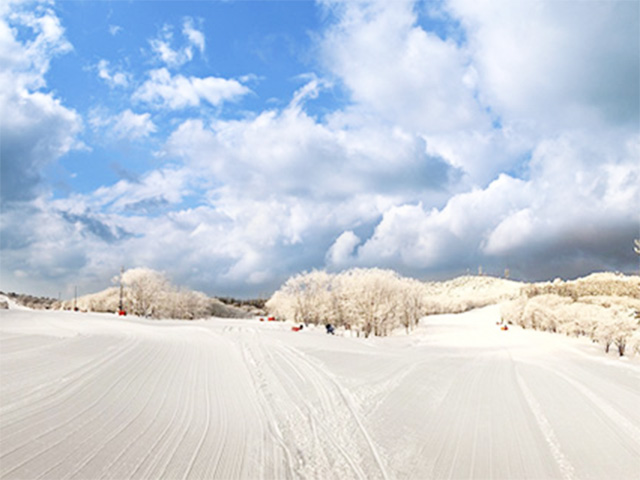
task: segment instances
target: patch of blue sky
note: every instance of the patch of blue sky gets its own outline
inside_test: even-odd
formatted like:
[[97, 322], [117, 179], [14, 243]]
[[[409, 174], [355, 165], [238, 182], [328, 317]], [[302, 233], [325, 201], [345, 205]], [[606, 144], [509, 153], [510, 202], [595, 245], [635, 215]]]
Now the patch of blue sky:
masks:
[[425, 31], [436, 35], [441, 39], [447, 41], [452, 41], [459, 46], [464, 45], [467, 41], [466, 32], [459, 20], [453, 17], [446, 7], [444, 0], [424, 0], [417, 3], [414, 8], [417, 16], [417, 24]]
[[[259, 98], [265, 99], [290, 97], [293, 87], [288, 80], [313, 68], [315, 61], [312, 45], [314, 41], [310, 32], [318, 29], [321, 19], [313, 2], [292, 2], [270, 1], [262, 2], [242, 1], [231, 2], [63, 2], [57, 7], [68, 38], [75, 50], [69, 63], [78, 62], [80, 67], [89, 68], [104, 59], [131, 72], [137, 82], [143, 81], [147, 70], [164, 66], [153, 54], [150, 41], [168, 32], [167, 40], [172, 48], [179, 49], [187, 45], [182, 30], [185, 19], [192, 18], [194, 27], [202, 31], [207, 42], [203, 53], [192, 47], [193, 58], [172, 70], [186, 76], [212, 76], [240, 79], [250, 76], [258, 79]], [[68, 81], [84, 81], [84, 76], [69, 77], [69, 69], [59, 73]], [[56, 72], [51, 72], [51, 79], [55, 81]]]
[[508, 170], [504, 171], [504, 173], [514, 178], [526, 181], [530, 180], [530, 160], [531, 162], [533, 151], [527, 151], [527, 152], [519, 156], [517, 160], [512, 165]]
[[157, 166], [157, 159], [143, 146], [120, 141], [117, 146], [113, 144], [104, 147], [93, 145], [90, 150], [74, 150], [65, 155], [57, 164], [53, 164], [45, 169], [44, 176], [54, 182], [53, 197], [58, 198], [65, 197], [69, 190], [81, 194], [88, 194], [105, 185], [111, 185], [121, 180], [133, 182], [145, 172]]

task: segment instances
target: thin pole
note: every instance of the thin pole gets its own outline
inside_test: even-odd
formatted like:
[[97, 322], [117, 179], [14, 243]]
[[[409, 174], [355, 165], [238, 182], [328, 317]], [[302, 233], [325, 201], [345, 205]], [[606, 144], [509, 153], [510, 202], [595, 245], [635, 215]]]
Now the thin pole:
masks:
[[119, 281], [119, 311], [120, 315], [123, 310], [123, 290], [122, 277], [124, 272], [124, 268], [122, 265], [121, 269]]

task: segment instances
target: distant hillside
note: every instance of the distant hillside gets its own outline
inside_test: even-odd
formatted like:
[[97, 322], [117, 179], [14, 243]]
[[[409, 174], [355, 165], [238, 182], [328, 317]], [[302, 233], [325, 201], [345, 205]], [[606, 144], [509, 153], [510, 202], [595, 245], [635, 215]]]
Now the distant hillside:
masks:
[[0, 305], [8, 304], [5, 308], [9, 308], [9, 301], [21, 306], [33, 309], [60, 309], [60, 302], [55, 299], [47, 297], [41, 297], [25, 294], [21, 294], [13, 292], [6, 293], [0, 291], [0, 295], [7, 298], [2, 300], [4, 303]]
[[[226, 304], [215, 298], [208, 297], [200, 292], [193, 292], [187, 293], [183, 290], [172, 294], [160, 291], [154, 301], [158, 305], [150, 316], [157, 318], [169, 318], [188, 319], [212, 317], [229, 318], [246, 318], [250, 316], [249, 310]], [[119, 287], [110, 287], [103, 291], [78, 297], [77, 301], [69, 300], [62, 303], [61, 308], [67, 310], [73, 309], [74, 305], [82, 311], [117, 313], [119, 305]], [[132, 302], [125, 289], [124, 310], [134, 314], [140, 313], [131, 310]]]
[[499, 278], [487, 276], [462, 276], [451, 280], [440, 282], [424, 282], [424, 301], [426, 314], [453, 313], [458, 313], [516, 298], [520, 295], [525, 283]]

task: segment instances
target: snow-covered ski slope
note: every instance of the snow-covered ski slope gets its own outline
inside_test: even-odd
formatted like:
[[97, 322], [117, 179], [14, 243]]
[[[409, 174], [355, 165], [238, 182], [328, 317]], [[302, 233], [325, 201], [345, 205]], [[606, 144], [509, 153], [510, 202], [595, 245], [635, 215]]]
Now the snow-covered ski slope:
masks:
[[94, 314], [8, 310], [0, 313], [0, 477], [9, 479], [188, 478], [362, 478], [489, 478], [640, 479], [640, 363], [603, 355], [597, 346], [560, 336], [511, 328], [507, 333], [495, 326], [500, 312], [496, 306], [461, 314], [428, 317], [414, 334], [387, 338], [361, 339], [326, 335], [321, 328], [292, 332], [289, 325], [246, 320], [154, 321]]

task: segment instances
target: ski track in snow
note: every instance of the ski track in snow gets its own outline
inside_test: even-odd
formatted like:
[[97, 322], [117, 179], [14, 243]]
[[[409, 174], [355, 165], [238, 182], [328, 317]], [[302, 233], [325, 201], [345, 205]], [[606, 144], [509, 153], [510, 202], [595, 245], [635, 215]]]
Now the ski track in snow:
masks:
[[290, 324], [214, 319], [193, 322], [159, 321], [67, 312], [3, 311], [0, 318], [0, 479], [106, 479], [315, 478], [328, 479], [475, 478], [640, 479], [640, 362], [606, 356], [587, 342], [515, 328], [503, 333], [496, 326], [498, 307], [489, 307], [464, 314], [427, 317], [412, 335], [362, 339], [326, 335], [321, 327], [291, 333]]

